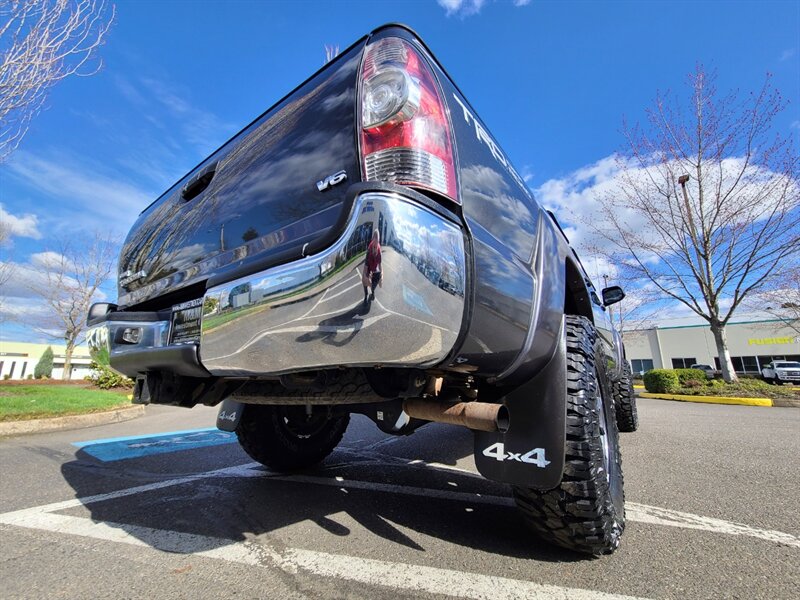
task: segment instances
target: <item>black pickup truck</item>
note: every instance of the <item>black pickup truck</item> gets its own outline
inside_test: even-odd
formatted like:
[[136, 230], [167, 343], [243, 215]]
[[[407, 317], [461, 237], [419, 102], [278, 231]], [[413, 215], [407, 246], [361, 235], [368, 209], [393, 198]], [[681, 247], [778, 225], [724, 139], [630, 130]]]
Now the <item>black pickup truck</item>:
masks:
[[134, 402], [186, 406], [222, 404], [217, 426], [236, 433], [246, 453], [273, 470], [298, 470], [322, 461], [338, 444], [353, 413], [366, 415], [388, 434], [407, 435], [428, 422], [452, 423], [473, 429], [476, 468], [487, 478], [509, 484], [527, 523], [542, 538], [582, 553], [603, 554], [616, 550], [624, 527], [624, 497], [617, 431], [635, 431], [637, 420], [629, 368], [605, 307], [625, 296], [619, 287], [605, 288], [599, 296], [555, 218], [538, 204], [478, 115], [423, 42], [407, 27], [387, 24], [359, 40], [237, 134], [143, 211], [124, 242], [119, 262], [118, 304], [94, 304], [88, 316], [90, 348], [109, 357], [112, 368], [135, 379]]

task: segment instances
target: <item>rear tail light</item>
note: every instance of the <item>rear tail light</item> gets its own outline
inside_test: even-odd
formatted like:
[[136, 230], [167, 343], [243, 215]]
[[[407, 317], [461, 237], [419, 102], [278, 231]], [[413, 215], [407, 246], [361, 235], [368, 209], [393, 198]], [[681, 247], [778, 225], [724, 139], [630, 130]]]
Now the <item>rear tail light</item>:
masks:
[[384, 38], [368, 45], [362, 71], [361, 146], [365, 179], [385, 181], [432, 190], [458, 202], [451, 132], [445, 106], [432, 71], [418, 50], [404, 40], [397, 38]]

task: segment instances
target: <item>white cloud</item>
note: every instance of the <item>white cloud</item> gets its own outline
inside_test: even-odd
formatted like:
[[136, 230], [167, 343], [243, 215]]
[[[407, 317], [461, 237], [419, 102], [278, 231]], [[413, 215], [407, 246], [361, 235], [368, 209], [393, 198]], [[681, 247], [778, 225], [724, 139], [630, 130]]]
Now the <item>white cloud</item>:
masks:
[[485, 0], [437, 0], [438, 4], [445, 9], [447, 17], [449, 16], [457, 14], [463, 17], [478, 14], [485, 3]]
[[42, 235], [38, 229], [38, 217], [33, 214], [27, 214], [20, 216], [16, 216], [6, 211], [1, 203], [0, 205], [0, 222], [7, 230], [9, 237], [19, 236], [22, 237], [27, 237], [35, 239], [41, 239]]
[[[43, 252], [32, 255], [29, 263], [0, 262], [0, 266], [7, 267], [10, 274], [8, 280], [3, 283], [2, 294], [4, 298], [29, 299], [37, 296], [33, 289], [48, 289], [52, 284], [46, 273], [47, 267], [53, 265], [60, 255], [52, 252]], [[63, 282], [68, 285], [77, 286], [77, 282], [73, 278], [66, 277]]]
[[[608, 252], [614, 248], [609, 242], [599, 239], [594, 230], [611, 230], [610, 215], [603, 213], [600, 199], [616, 199], [613, 217], [626, 224], [628, 229], [636, 231], [649, 244], [659, 246], [657, 234], [648, 220], [638, 211], [631, 209], [627, 195], [633, 187], [653, 191], [654, 185], [647, 171], [631, 159], [614, 154], [582, 167], [563, 177], [550, 179], [534, 190], [534, 194], [542, 205], [554, 212], [565, 227], [573, 244], [584, 252], [598, 245]], [[763, 190], [770, 185], [779, 189], [782, 176], [765, 168], [750, 165], [744, 171], [744, 175], [738, 183], [736, 195], [728, 200], [728, 211], [735, 206], [746, 220], [748, 216], [754, 217], [779, 201], [780, 195], [765, 195]], [[706, 189], [715, 189], [719, 184], [724, 191], [732, 187], [744, 165], [744, 158], [725, 158], [713, 169], [710, 161], [705, 171], [704, 182]], [[800, 201], [800, 191], [794, 186], [785, 194], [796, 207]], [[664, 169], [672, 173], [693, 172], [673, 162]], [[658, 262], [658, 256], [646, 255], [645, 261]], [[693, 178], [687, 186], [692, 189], [697, 183]], [[666, 206], [662, 197], [658, 208]], [[652, 193], [652, 197], [658, 202], [658, 194]], [[696, 199], [689, 197], [693, 205]]]
[[142, 85], [141, 90], [149, 93], [146, 100], [154, 100], [167, 110], [168, 114], [174, 119], [184, 141], [198, 150], [199, 154], [204, 157], [214, 151], [220, 146], [237, 130], [233, 124], [224, 121], [209, 111], [196, 107], [185, 98], [188, 94], [159, 79], [146, 77], [140, 79]]
[[44, 322], [49, 316], [48, 309], [44, 302], [30, 298], [16, 297], [3, 297], [0, 306], [0, 316], [1, 320], [22, 321], [28, 322], [33, 321], [40, 321]]
[[[67, 312], [71, 303], [71, 296], [80, 295], [84, 288], [70, 273], [70, 268], [62, 269], [58, 265], [68, 258], [51, 250], [32, 254], [28, 263], [0, 262], [0, 269], [6, 269], [8, 277], [0, 289], [0, 322], [16, 323], [21, 327], [26, 327], [29, 335], [32, 329], [46, 334], [58, 321], [53, 309], [37, 290], [51, 290], [56, 286], [66, 294], [60, 301], [50, 297], [51, 302], [55, 301], [62, 305], [62, 309]], [[104, 301], [108, 296], [102, 289], [98, 289], [93, 296], [93, 301]], [[55, 337], [62, 337], [64, 331], [60, 331]], [[55, 274], [64, 273], [59, 277]]]
[[120, 176], [99, 172], [89, 165], [78, 162], [71, 158], [60, 157], [44, 158], [28, 152], [20, 151], [13, 155], [8, 167], [11, 173], [22, 180], [30, 187], [48, 196], [51, 216], [62, 220], [65, 212], [80, 216], [72, 222], [78, 229], [86, 226], [125, 230], [130, 227], [140, 211], [146, 207], [157, 195], [124, 181]]
[[524, 165], [521, 170], [520, 174], [525, 183], [529, 185], [532, 183], [535, 177], [535, 173], [529, 165]]
[[784, 61], [788, 60], [793, 57], [796, 53], [796, 48], [788, 48], [783, 51], [779, 59], [780, 61]]
[[[486, 3], [487, 0], [437, 0], [438, 4], [445, 9], [447, 16], [458, 15], [462, 17], [472, 16], [478, 14]], [[523, 7], [529, 5], [532, 0], [513, 0], [513, 7]]]
[[[634, 231], [647, 250], [639, 257], [667, 288], [676, 288], [677, 282], [667, 276], [669, 271], [663, 258], [671, 252], [651, 222], [641, 212], [633, 209], [629, 194], [633, 186], [652, 189], [654, 185], [644, 169], [629, 159], [618, 155], [612, 155], [578, 169], [560, 178], [550, 179], [533, 191], [539, 202], [556, 214], [595, 284], [602, 288], [604, 274], [609, 276], [609, 284], [620, 283], [630, 296], [623, 303], [622, 311], [629, 314], [629, 322], [642, 322], [669, 317], [694, 316], [693, 312], [682, 303], [663, 300], [663, 294], [655, 293], [655, 284], [636, 277], [633, 258], [613, 242], [597, 234], [598, 230], [613, 231], [612, 218], [624, 223], [627, 229]], [[731, 222], [740, 227], [742, 223], [757, 222], [785, 197], [788, 205], [800, 211], [800, 192], [796, 185], [790, 184], [785, 194], [780, 193], [786, 181], [782, 176], [765, 168], [750, 166], [745, 171], [736, 194], [728, 199], [728, 215], [735, 213], [742, 218]], [[727, 158], [713, 168], [707, 168], [704, 183], [707, 190], [721, 186], [723, 192], [729, 188], [744, 165], [743, 158]], [[664, 198], [651, 193], [656, 208], [665, 220], [668, 216]], [[730, 307], [732, 290], [725, 287], [720, 303], [723, 312]], [[665, 171], [673, 173], [693, 172], [671, 163]], [[692, 192], [698, 183], [693, 178], [687, 186], [690, 190], [690, 203], [697, 203]], [[779, 193], [764, 194], [764, 187], [771, 187]], [[694, 286], [689, 276], [684, 279], [692, 290]], [[601, 199], [612, 199], [611, 203], [602, 203]], [[679, 193], [680, 187], [670, 193]]]
[[60, 265], [68, 263], [68, 259], [62, 254], [51, 251], [45, 251], [32, 254], [29, 259], [30, 264], [35, 268], [44, 269], [53, 269], [58, 268]]

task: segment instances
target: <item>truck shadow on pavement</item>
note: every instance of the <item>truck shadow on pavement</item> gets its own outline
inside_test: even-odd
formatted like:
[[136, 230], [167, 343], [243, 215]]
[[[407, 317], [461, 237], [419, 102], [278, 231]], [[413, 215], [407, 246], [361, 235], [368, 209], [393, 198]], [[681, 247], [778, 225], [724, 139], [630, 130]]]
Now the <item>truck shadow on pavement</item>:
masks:
[[[362, 329], [364, 322], [361, 317], [366, 316], [370, 311], [371, 305], [360, 301], [357, 305], [339, 314], [321, 321], [316, 325], [318, 329], [301, 335], [295, 340], [300, 343], [320, 340], [327, 344], [335, 346], [343, 346], [351, 342]], [[345, 337], [338, 340], [338, 335], [343, 332], [349, 334]], [[351, 331], [344, 331], [352, 327]]]
[[[422, 553], [445, 560], [455, 545], [471, 551], [460, 558], [480, 564], [482, 553], [550, 562], [583, 561], [587, 557], [548, 545], [528, 532], [511, 502], [509, 487], [445, 467], [472, 453], [472, 435], [468, 431], [450, 427], [444, 440], [441, 425], [425, 439], [427, 426], [417, 431], [415, 444], [408, 438], [387, 438], [371, 444], [358, 440], [344, 443], [322, 465], [295, 475], [276, 473], [252, 463], [236, 444], [179, 451], [166, 455], [100, 462], [81, 448], [73, 460], [62, 465], [62, 474], [79, 498], [197, 475], [197, 479], [157, 489], [148, 489], [115, 498], [91, 502], [74, 510], [82, 517], [88, 509], [91, 519], [115, 527], [155, 548], [190, 554], [244, 541], [275, 547], [295, 546], [337, 554], [363, 554], [366, 546], [371, 556], [401, 555], [412, 561]], [[164, 531], [191, 534], [180, 548], [160, 545]], [[441, 469], [429, 463], [419, 448], [434, 440], [436, 447], [430, 449]], [[244, 467], [233, 473], [203, 474], [238, 464]], [[416, 448], [413, 461], [408, 457], [412, 446]]]

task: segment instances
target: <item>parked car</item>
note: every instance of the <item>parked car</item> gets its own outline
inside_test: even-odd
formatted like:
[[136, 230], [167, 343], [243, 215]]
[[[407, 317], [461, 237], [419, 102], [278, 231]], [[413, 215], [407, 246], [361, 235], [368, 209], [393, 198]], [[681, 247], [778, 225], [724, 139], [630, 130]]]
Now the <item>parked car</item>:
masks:
[[761, 373], [764, 380], [770, 383], [779, 385], [785, 383], [800, 383], [800, 362], [794, 361], [783, 361], [777, 360], [763, 366]]
[[[417, 35], [401, 25], [379, 27], [341, 53], [201, 163], [142, 212], [121, 249], [117, 304], [94, 304], [89, 315], [89, 343], [95, 351], [109, 350], [111, 367], [135, 379], [134, 402], [185, 406], [222, 404], [217, 426], [235, 433], [248, 454], [275, 471], [301, 470], [323, 460], [341, 440], [353, 412], [368, 416], [384, 432], [406, 436], [428, 421], [456, 424], [473, 429], [475, 465], [484, 477], [513, 485], [514, 497], [532, 531], [556, 544], [587, 554], [608, 554], [618, 547], [625, 522], [618, 430], [634, 431], [638, 422], [629, 366], [606, 308], [625, 297], [617, 285], [601, 290], [602, 300], [554, 216], [541, 207], [473, 107]], [[367, 295], [365, 268], [368, 240], [371, 264], [382, 264], [382, 287]]]
[[705, 364], [694, 364], [689, 368], [694, 369], [702, 370], [706, 375], [707, 379], [712, 379], [717, 376], [721, 376], [721, 371], [713, 368], [711, 365]]

